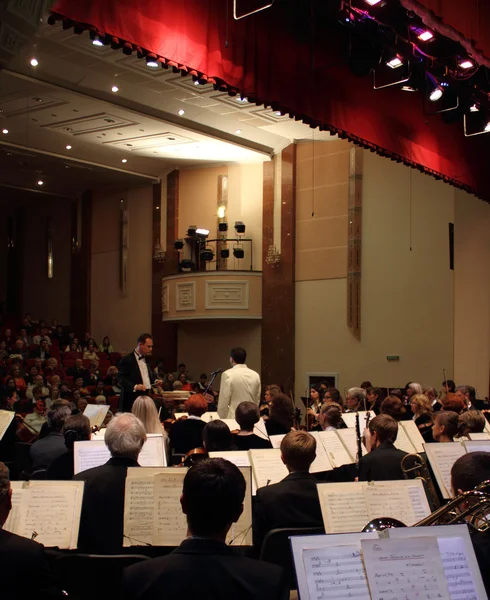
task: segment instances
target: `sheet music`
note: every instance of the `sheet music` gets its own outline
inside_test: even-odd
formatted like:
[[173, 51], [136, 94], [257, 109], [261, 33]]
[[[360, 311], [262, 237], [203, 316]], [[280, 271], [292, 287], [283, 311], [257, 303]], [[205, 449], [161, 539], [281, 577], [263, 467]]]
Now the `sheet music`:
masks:
[[240, 430], [240, 427], [238, 423], [235, 419], [220, 419], [229, 427], [230, 431]]
[[280, 447], [282, 440], [285, 436], [287, 434], [280, 434], [276, 435], [273, 435], [269, 438], [273, 448], [278, 449], [280, 449]]
[[[345, 447], [354, 459], [354, 463], [357, 456], [357, 437], [355, 428], [337, 429], [337, 433]], [[367, 451], [363, 443], [362, 446], [362, 454], [363, 456], [367, 454]]]
[[288, 475], [288, 471], [281, 459], [280, 450], [276, 449], [254, 449], [249, 451], [249, 455], [252, 463], [253, 473], [255, 480], [257, 490], [258, 489], [267, 485], [277, 483], [283, 479]]
[[387, 486], [369, 485], [364, 489], [365, 500], [369, 517], [368, 521], [374, 519], [382, 517], [389, 517], [397, 519], [408, 526], [412, 525], [416, 522], [410, 500], [409, 492], [407, 486], [397, 485], [393, 482], [394, 485]]
[[416, 451], [407, 434], [400, 422], [398, 424], [398, 431], [396, 440], [394, 443], [395, 447], [398, 449], [408, 453], [408, 454], [412, 454]]
[[162, 468], [153, 468], [129, 467], [127, 473], [125, 488], [124, 515], [124, 531], [123, 546], [128, 547], [148, 544], [152, 546], [153, 522], [154, 490], [154, 476], [162, 471]]
[[[342, 419], [348, 428], [355, 428], [356, 424], [356, 415], [355, 411], [350, 413], [342, 413]], [[376, 416], [373, 411], [358, 411], [359, 416], [360, 428], [362, 432], [365, 428], [367, 414], [370, 413], [370, 420]]]
[[410, 498], [410, 502], [413, 512], [414, 523], [405, 523], [409, 526], [413, 525], [428, 516], [431, 512], [424, 486], [422, 481], [418, 479], [417, 483], [420, 485], [415, 485], [415, 481], [409, 482], [414, 484], [408, 486], [408, 490]]
[[451, 480], [450, 475], [451, 469], [456, 460], [466, 453], [464, 446], [458, 442], [432, 443], [424, 444], [428, 459], [433, 470], [442, 495], [446, 499], [451, 498]]
[[331, 483], [317, 484], [317, 488], [319, 495], [323, 520], [326, 533], [337, 533], [360, 532], [369, 521], [370, 519], [366, 504], [363, 485], [355, 482], [333, 484]]
[[485, 432], [471, 433], [469, 435], [470, 440], [478, 441], [489, 440], [490, 440], [490, 434], [484, 431]]
[[313, 432], [309, 432], [315, 439], [317, 443], [316, 450], [316, 457], [311, 465], [310, 470], [311, 473], [319, 473], [327, 471], [331, 471], [334, 468], [319, 436], [319, 432], [311, 431]]
[[91, 427], [101, 427], [105, 419], [110, 408], [110, 406], [106, 405], [88, 404], [85, 409], [83, 414], [89, 419]]
[[473, 452], [477, 451], [482, 452], [490, 452], [490, 440], [470, 440], [472, 441], [467, 441], [463, 443], [464, 447], [465, 447], [467, 452]]
[[246, 490], [243, 504], [244, 508], [240, 517], [236, 523], [233, 523], [227, 535], [226, 544], [234, 546], [253, 546], [252, 529], [252, 501], [251, 486], [252, 474], [251, 467], [243, 466], [239, 468], [245, 478], [246, 484]]
[[[210, 458], [223, 458], [230, 461], [238, 467], [251, 467], [251, 463], [250, 458], [248, 451], [220, 451], [218, 452], [210, 452], [209, 455]], [[254, 477], [251, 477], [251, 481], [252, 495], [256, 495], [256, 490], [255, 481]]]
[[20, 508], [21, 514], [19, 521], [19, 535], [31, 539], [33, 532], [37, 532], [36, 541], [48, 547], [58, 547], [62, 549], [76, 549], [81, 509], [81, 501], [83, 493], [84, 482], [39, 482], [32, 482], [24, 489]]
[[340, 467], [346, 464], [351, 464], [355, 463], [355, 459], [347, 450], [338, 434], [338, 431], [323, 431], [318, 433], [319, 439], [323, 445], [333, 467], [336, 468]]
[[20, 511], [24, 490], [25, 482], [19, 481], [11, 481], [10, 484], [12, 491], [11, 501], [12, 503], [12, 507], [3, 528], [9, 532], [18, 534], [19, 530], [20, 517], [21, 513]]
[[327, 598], [338, 599], [348, 598], [354, 600], [370, 600], [369, 590], [366, 578], [359, 544], [341, 546], [333, 546], [303, 550], [303, 561], [309, 593], [310, 600], [322, 600]]
[[436, 598], [440, 600], [450, 600], [449, 592], [439, 551], [437, 537], [429, 537], [419, 538], [415, 537], [401, 540], [390, 538], [375, 540], [361, 540], [362, 551], [372, 600], [403, 600], [407, 599], [430, 600]]
[[154, 476], [154, 494], [153, 501], [154, 505], [153, 518], [153, 545], [158, 546], [178, 546], [186, 536], [187, 532], [187, 527], [186, 516], [183, 514], [180, 503], [180, 497], [182, 493], [183, 484], [183, 480], [187, 471], [187, 468], [169, 468], [164, 471]]
[[0, 439], [1, 441], [11, 423], [15, 415], [15, 411], [0, 410]]
[[403, 421], [399, 422], [399, 427], [403, 428], [406, 434], [414, 447], [416, 452], [420, 453], [424, 452], [424, 439], [421, 434], [417, 426], [413, 420]]
[[269, 440], [269, 435], [268, 435], [264, 419], [261, 416], [260, 419], [254, 426], [254, 433], [258, 436], [263, 438], [264, 439]]

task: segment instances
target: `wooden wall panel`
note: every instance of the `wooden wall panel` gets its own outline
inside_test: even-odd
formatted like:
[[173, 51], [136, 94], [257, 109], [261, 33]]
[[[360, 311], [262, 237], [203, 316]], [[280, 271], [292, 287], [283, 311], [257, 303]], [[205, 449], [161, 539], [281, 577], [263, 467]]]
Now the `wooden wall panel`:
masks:
[[[91, 278], [92, 234], [92, 191], [87, 191], [82, 195], [81, 224], [81, 244], [78, 251], [72, 252], [70, 283], [70, 317], [71, 327], [79, 336], [83, 336], [85, 332], [90, 332], [91, 314]], [[76, 222], [71, 224], [73, 233], [77, 230], [76, 223], [78, 212], [75, 205], [71, 218]]]

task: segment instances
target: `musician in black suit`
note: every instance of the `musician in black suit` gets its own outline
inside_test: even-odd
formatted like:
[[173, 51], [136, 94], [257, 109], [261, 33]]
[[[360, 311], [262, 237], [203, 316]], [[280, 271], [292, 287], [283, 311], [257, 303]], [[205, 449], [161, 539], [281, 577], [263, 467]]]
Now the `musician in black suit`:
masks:
[[398, 480], [404, 479], [404, 475], [401, 467], [401, 461], [407, 453], [398, 449], [393, 445], [397, 437], [399, 425], [393, 417], [385, 414], [380, 414], [370, 421], [366, 433], [366, 446], [369, 452], [359, 460], [359, 481], [375, 481]]
[[155, 376], [148, 361], [148, 357], [151, 356], [153, 348], [153, 339], [150, 333], [143, 333], [138, 337], [137, 346], [134, 351], [121, 358], [118, 367], [118, 380], [122, 389], [120, 399], [120, 408], [121, 412], [130, 412], [133, 403], [136, 398], [141, 395], [147, 395], [150, 393], [152, 384], [160, 385], [162, 381], [155, 379]]
[[283, 569], [274, 565], [261, 562], [235, 554], [225, 543], [226, 536], [232, 524], [237, 522], [242, 512], [246, 485], [243, 475], [235, 465], [221, 458], [205, 460], [193, 466], [187, 473], [184, 479], [181, 500], [182, 511], [187, 515], [188, 537], [169, 555], [142, 562], [125, 569], [123, 577], [123, 589], [127, 600], [150, 600], [164, 598], [168, 600], [230, 600], [286, 600], [290, 596]]
[[316, 479], [308, 472], [316, 456], [316, 439], [305, 431], [292, 431], [283, 438], [281, 445], [281, 457], [289, 472], [288, 476], [278, 483], [257, 489], [253, 527], [254, 551], [259, 554], [263, 540], [268, 531], [278, 528], [301, 527], [323, 527], [323, 522], [317, 488]]
[[138, 457], [146, 438], [146, 432], [140, 420], [131, 413], [123, 413], [112, 418], [107, 427], [104, 440], [111, 454], [111, 458], [106, 464], [83, 471], [74, 476], [74, 480], [85, 482], [78, 542], [78, 551], [83, 552], [105, 554], [116, 554], [122, 552], [125, 484], [128, 467], [139, 467]]
[[53, 599], [62, 597], [61, 591], [55, 585], [50, 573], [43, 545], [12, 533], [3, 529], [5, 523], [12, 507], [12, 491], [10, 485], [8, 468], [0, 461], [0, 540], [1, 590], [0, 595], [2, 599], [9, 600], [30, 598], [43, 599]]

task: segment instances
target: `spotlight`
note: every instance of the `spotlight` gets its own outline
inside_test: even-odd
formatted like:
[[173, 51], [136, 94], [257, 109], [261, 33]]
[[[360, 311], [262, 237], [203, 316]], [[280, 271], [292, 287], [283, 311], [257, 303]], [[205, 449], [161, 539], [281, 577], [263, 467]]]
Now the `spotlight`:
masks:
[[236, 231], [237, 234], [244, 234], [246, 229], [245, 224], [241, 221], [236, 221], [234, 227]]
[[424, 30], [426, 31], [422, 31], [418, 36], [418, 38], [422, 41], [428, 41], [432, 39], [433, 39], [434, 36], [432, 32], [428, 30]]
[[226, 207], [222, 205], [218, 207], [217, 214], [218, 218], [223, 219], [225, 216], [226, 211]]
[[227, 232], [228, 230], [228, 223], [226, 222], [222, 222], [218, 224], [218, 228], [219, 232]]
[[474, 67], [474, 63], [470, 60], [464, 60], [459, 63], [459, 67], [466, 70]]
[[117, 93], [119, 90], [118, 86], [114, 85], [115, 86], [112, 86], [111, 90], [113, 93]]
[[187, 234], [190, 237], [192, 237], [196, 235], [197, 230], [197, 226], [193, 225], [192, 225], [188, 227]]
[[153, 54], [149, 54], [146, 58], [146, 66], [150, 68], [158, 68], [159, 66], [158, 58], [157, 56]]
[[473, 104], [470, 108], [470, 112], [478, 112], [479, 110], [478, 106], [475, 104]]
[[225, 248], [222, 248], [220, 252], [220, 257], [223, 259], [228, 259], [230, 255], [230, 253], [229, 249]]
[[374, 6], [380, 3], [383, 0], [365, 0], [367, 4], [371, 5], [369, 6]]
[[188, 269], [192, 270], [194, 267], [195, 266], [191, 259], [185, 259], [181, 261], [180, 262], [179, 266], [181, 271], [183, 269]]
[[5, 127], [2, 131], [2, 133], [6, 135], [7, 134], [9, 133], [9, 130], [6, 128]]
[[45, 183], [41, 180], [38, 180], [37, 183], [40, 187], [41, 186]]
[[66, 150], [71, 150], [72, 148], [72, 146], [71, 145], [67, 145], [66, 148]]
[[235, 258], [239, 259], [243, 259], [244, 257], [244, 249], [239, 247], [235, 247], [233, 250], [233, 254]]
[[127, 159], [124, 158], [124, 160], [123, 158], [121, 162], [125, 164], [126, 163], [128, 162]]
[[30, 65], [33, 67], [37, 67], [39, 63], [37, 59], [36, 58], [32, 58], [30, 61]]
[[388, 66], [394, 69], [401, 67], [403, 65], [403, 61], [397, 56], [386, 62], [387, 66]]
[[92, 41], [92, 44], [97, 47], [102, 47], [104, 44], [100, 37], [100, 36], [97, 35]]
[[184, 241], [181, 239], [179, 239], [174, 242], [174, 249], [177, 250], [182, 250], [184, 246]]
[[211, 262], [214, 258], [214, 254], [212, 249], [210, 248], [204, 248], [200, 253], [200, 259], [205, 262]]
[[185, 113], [186, 112], [182, 109], [181, 108], [178, 112], [179, 117], [180, 116], [183, 116]]
[[202, 228], [197, 228], [195, 233], [199, 236], [205, 238], [209, 236], [209, 230]]
[[441, 99], [444, 93], [444, 89], [443, 88], [435, 77], [431, 74], [427, 72], [427, 81], [429, 93], [429, 97], [432, 102], [435, 102]]

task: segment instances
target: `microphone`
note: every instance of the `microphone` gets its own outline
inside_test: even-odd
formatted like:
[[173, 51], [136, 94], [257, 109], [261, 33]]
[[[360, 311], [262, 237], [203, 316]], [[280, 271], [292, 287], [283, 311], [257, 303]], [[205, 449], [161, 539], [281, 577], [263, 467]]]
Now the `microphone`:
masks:
[[216, 375], [222, 372], [222, 369], [217, 369], [216, 371], [212, 372], [211, 373], [212, 376]]

